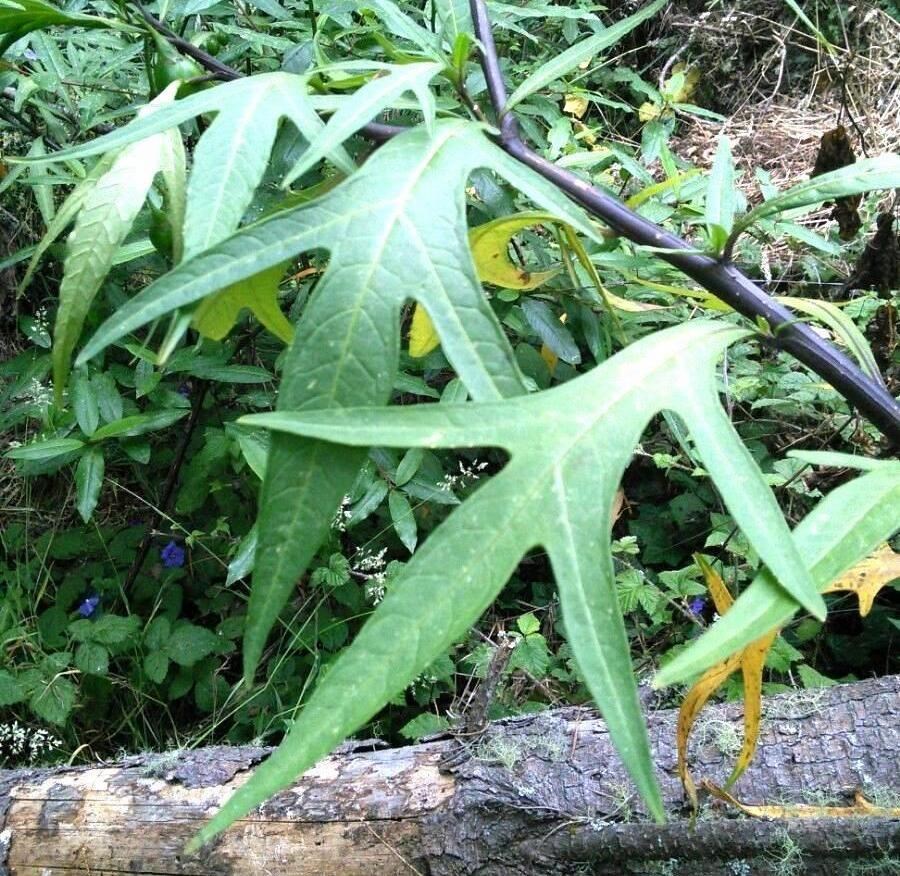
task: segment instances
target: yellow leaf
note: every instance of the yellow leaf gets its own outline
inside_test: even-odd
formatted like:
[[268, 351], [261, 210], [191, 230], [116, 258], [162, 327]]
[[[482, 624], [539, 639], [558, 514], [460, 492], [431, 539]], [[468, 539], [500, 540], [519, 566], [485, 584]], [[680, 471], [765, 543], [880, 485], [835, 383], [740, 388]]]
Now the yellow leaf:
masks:
[[854, 566], [829, 585], [823, 593], [846, 591], [856, 593], [859, 603], [859, 614], [864, 617], [870, 612], [875, 598], [881, 588], [900, 576], [900, 555], [891, 549], [889, 545], [885, 544], [869, 557]]
[[644, 102], [638, 109], [639, 120], [642, 122], [648, 122], [658, 118], [661, 114], [661, 108], [659, 105], [649, 102]]
[[538, 287], [558, 273], [559, 269], [530, 273], [510, 260], [508, 249], [513, 236], [525, 228], [541, 224], [557, 224], [558, 220], [549, 213], [530, 211], [499, 218], [469, 230], [469, 243], [479, 277], [482, 281], [505, 288], [527, 291]]
[[677, 189], [681, 183], [697, 175], [700, 171], [697, 167], [684, 172], [676, 174], [660, 182], [647, 186], [640, 191], [629, 197], [626, 201], [626, 205], [635, 211], [639, 206], [652, 197], [673, 188]]
[[670, 95], [670, 99], [675, 103], [684, 103], [688, 101], [692, 95], [700, 79], [700, 72], [698, 68], [688, 66], [683, 62], [679, 62], [674, 65], [670, 79], [675, 78], [679, 74], [683, 74], [682, 84], [675, 93]]
[[540, 351], [540, 356], [545, 362], [551, 375], [552, 376], [558, 363], [558, 357], [546, 344], [542, 344]]
[[[741, 651], [704, 673], [687, 694], [680, 707], [676, 731], [677, 759], [678, 773], [692, 808], [696, 811], [698, 803], [696, 789], [687, 764], [687, 750], [690, 733], [698, 715], [708, 700], [736, 670], [741, 669], [744, 686], [744, 740], [727, 786], [734, 784], [752, 760], [757, 745], [761, 713], [761, 692], [762, 674], [766, 656], [777, 635], [777, 630], [773, 630], [751, 643]], [[719, 615], [725, 614], [733, 605], [733, 599], [721, 577], [702, 556], [695, 555], [695, 559], [702, 572]]]
[[751, 805], [743, 804], [730, 794], [709, 781], [704, 781], [703, 785], [711, 794], [750, 816], [774, 819], [786, 819], [866, 817], [900, 818], [900, 808], [879, 807], [871, 803], [857, 790], [854, 796], [853, 806], [823, 806], [807, 804], [769, 805]]
[[420, 358], [425, 356], [440, 345], [440, 339], [428, 314], [422, 306], [417, 303], [414, 310], [409, 335], [409, 355], [415, 358]]
[[563, 111], [580, 119], [584, 116], [589, 106], [589, 101], [584, 96], [576, 94], [566, 94]]
[[277, 299], [278, 286], [287, 265], [280, 264], [223, 289], [203, 300], [194, 312], [193, 325], [200, 334], [213, 340], [220, 340], [228, 334], [235, 324], [241, 309], [248, 308], [268, 330], [287, 344], [293, 339], [293, 328], [280, 309]]

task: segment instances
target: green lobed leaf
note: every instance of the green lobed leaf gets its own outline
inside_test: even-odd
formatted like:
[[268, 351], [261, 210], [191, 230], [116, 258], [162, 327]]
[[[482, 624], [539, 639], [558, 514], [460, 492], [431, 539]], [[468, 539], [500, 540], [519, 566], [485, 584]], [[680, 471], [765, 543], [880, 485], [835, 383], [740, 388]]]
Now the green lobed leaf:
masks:
[[[593, 371], [545, 393], [474, 404], [275, 412], [243, 420], [308, 437], [360, 446], [501, 447], [511, 454], [510, 462], [432, 534], [393, 583], [386, 598], [316, 690], [279, 749], [229, 801], [199, 835], [203, 841], [286, 784], [377, 711], [468, 629], [494, 598], [526, 551], [542, 545], [550, 556], [559, 587], [565, 626], [575, 658], [606, 720], [615, 744], [654, 817], [663, 815], [631, 667], [627, 638], [617, 604], [609, 538], [614, 494], [635, 445], [651, 416], [662, 408], [673, 409], [692, 424], [696, 416], [723, 415], [716, 394], [713, 364], [727, 344], [747, 335], [738, 328], [700, 321], [665, 331], [634, 344]], [[728, 502], [735, 492], [721, 478], [747, 483], [754, 474], [761, 490], [767, 490], [762, 479], [729, 423], [717, 421], [694, 434], [698, 450]], [[762, 557], [785, 573], [785, 585], [805, 596], [812, 585], [790, 547], [788, 529], [780, 516], [758, 546]], [[768, 516], [733, 507], [736, 520], [757, 535]], [[727, 449], [738, 461], [722, 462]]]
[[[397, 371], [399, 311], [410, 294], [422, 302], [440, 333], [445, 352], [474, 398], [495, 398], [524, 390], [513, 354], [480, 288], [468, 250], [463, 195], [466, 176], [475, 166], [493, 167], [531, 198], [589, 236], [601, 239], [583, 213], [547, 182], [491, 144], [478, 125], [460, 121], [440, 122], [432, 139], [422, 130], [413, 130], [380, 148], [355, 175], [317, 200], [280, 213], [247, 228], [198, 258], [190, 259], [134, 297], [100, 328], [79, 356], [82, 361], [146, 323], [318, 246], [331, 250], [330, 265], [305, 309], [285, 362], [278, 404], [285, 408], [382, 403], [389, 397]], [[336, 452], [303, 440], [279, 435], [273, 446], [261, 499], [260, 542], [244, 647], [245, 675], [253, 675], [267, 636], [294, 584], [328, 532], [331, 511], [348, 491], [365, 454], [354, 450]], [[437, 489], [417, 485], [414, 477], [406, 490], [419, 498], [435, 497]], [[442, 493], [438, 500], [455, 504], [453, 495]]]
[[428, 62], [400, 66], [388, 67], [386, 75], [376, 77], [357, 91], [329, 120], [322, 134], [314, 139], [284, 178], [283, 186], [288, 186], [323, 158], [330, 153], [361, 127], [370, 121], [386, 106], [406, 91], [414, 91], [425, 115], [426, 127], [433, 131], [435, 106], [434, 98], [428, 87], [429, 82], [443, 69], [443, 64]]

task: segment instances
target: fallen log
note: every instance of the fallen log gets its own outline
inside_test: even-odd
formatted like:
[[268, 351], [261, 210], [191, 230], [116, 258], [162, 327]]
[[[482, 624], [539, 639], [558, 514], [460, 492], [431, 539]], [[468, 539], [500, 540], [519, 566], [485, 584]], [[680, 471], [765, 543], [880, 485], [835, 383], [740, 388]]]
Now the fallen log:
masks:
[[[402, 748], [373, 750], [371, 744], [352, 742], [195, 855], [183, 855], [183, 846], [201, 824], [268, 754], [269, 748], [225, 747], [132, 756], [116, 763], [62, 768], [0, 771], [0, 876], [63, 876], [117, 873], [192, 876], [366, 874], [626, 874], [812, 874], [895, 873], [900, 865], [900, 820], [883, 817], [774, 820], [750, 819], [708, 800], [692, 829], [675, 773], [674, 710], [651, 711], [647, 717], [663, 796], [673, 820], [661, 827], [648, 821], [611, 746], [603, 721], [587, 708], [570, 708], [494, 722], [455, 767], [444, 766], [461, 744], [450, 738]], [[734, 791], [746, 803], [843, 803], [858, 786], [876, 801], [900, 789], [900, 676], [766, 698], [758, 755]], [[733, 726], [740, 726], [740, 703], [710, 707], [695, 731], [692, 765], [695, 775], [721, 782], [731, 769]]]

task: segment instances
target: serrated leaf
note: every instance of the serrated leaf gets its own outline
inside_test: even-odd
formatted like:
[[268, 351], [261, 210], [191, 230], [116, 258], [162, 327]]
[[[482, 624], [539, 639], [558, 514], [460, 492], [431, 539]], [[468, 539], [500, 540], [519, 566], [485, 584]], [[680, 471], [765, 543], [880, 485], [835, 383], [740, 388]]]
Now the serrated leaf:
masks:
[[567, 74], [584, 62], [597, 54], [614, 45], [635, 28], [662, 8], [667, 0], [654, 0], [638, 12], [619, 21], [600, 32], [577, 43], [542, 65], [521, 82], [507, 101], [505, 111], [510, 110], [526, 97]]
[[169, 658], [163, 651], [153, 651], [145, 656], [143, 663], [143, 668], [145, 673], [150, 680], [157, 684], [161, 684], [165, 679], [168, 672], [169, 664]]
[[218, 650], [223, 640], [211, 631], [205, 628], [184, 621], [176, 624], [165, 647], [165, 652], [169, 659], [181, 666], [191, 666]]
[[[812, 586], [790, 542], [790, 534], [764, 479], [721, 409], [716, 392], [714, 364], [727, 344], [747, 336], [745, 331], [725, 325], [698, 320], [639, 341], [589, 373], [545, 393], [456, 406], [426, 405], [409, 408], [285, 411], [249, 417], [245, 421], [317, 439], [364, 446], [499, 447], [511, 454], [507, 466], [479, 489], [430, 536], [391, 585], [387, 595], [349, 648], [342, 652], [308, 702], [280, 748], [228, 802], [199, 835], [205, 840], [294, 778], [331, 749], [345, 735], [363, 723], [465, 633], [492, 601], [527, 551], [540, 545], [548, 552], [558, 587], [567, 637], [580, 669], [604, 717], [620, 754], [654, 818], [664, 817], [632, 672], [628, 640], [617, 604], [609, 535], [614, 497], [633, 450], [649, 419], [662, 408], [676, 411], [691, 426], [696, 446], [731, 513], [786, 587], [809, 603]], [[416, 618], [414, 634], [408, 619]]]
[[105, 465], [104, 455], [100, 448], [89, 448], [81, 457], [76, 468], [75, 478], [76, 488], [76, 506], [82, 519], [86, 523], [90, 520], [97, 503], [102, 487]]
[[[822, 591], [842, 573], [869, 554], [896, 531], [900, 504], [900, 465], [885, 465], [832, 491], [801, 522], [793, 532], [793, 540], [818, 589]], [[756, 577], [750, 587], [738, 598], [732, 611], [720, 619], [698, 640], [660, 669], [653, 685], [659, 687], [682, 681], [724, 660], [764, 632], [784, 625], [800, 606], [776, 584], [767, 570]]]
[[100, 644], [88, 642], [79, 645], [75, 652], [75, 666], [83, 673], [90, 675], [103, 676], [107, 674], [109, 669], [109, 652]]
[[32, 695], [29, 701], [29, 705], [34, 714], [43, 720], [58, 725], [63, 725], [74, 707], [77, 691], [75, 685], [67, 678], [58, 673], [46, 680]]
[[[161, 166], [163, 150], [169, 148], [169, 137], [162, 133], [128, 146], [114, 160], [108, 171], [86, 193], [72, 231], [67, 241], [63, 275], [59, 293], [59, 305], [54, 327], [52, 356], [55, 393], [59, 401], [66, 382], [71, 356], [94, 298], [113, 263], [114, 257], [129, 231]], [[173, 99], [177, 88], [171, 86], [141, 112], [145, 115], [153, 115], [154, 111]]]
[[26, 696], [24, 688], [16, 678], [12, 674], [5, 670], [0, 670], [0, 707], [12, 705], [22, 701]]

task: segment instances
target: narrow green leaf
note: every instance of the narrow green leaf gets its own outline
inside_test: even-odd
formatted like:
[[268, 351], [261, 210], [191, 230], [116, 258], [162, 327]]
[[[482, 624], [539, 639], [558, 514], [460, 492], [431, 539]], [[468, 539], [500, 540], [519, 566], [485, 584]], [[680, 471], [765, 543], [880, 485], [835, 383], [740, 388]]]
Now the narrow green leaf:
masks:
[[241, 542], [236, 553], [228, 566], [225, 586], [227, 587], [239, 580], [248, 577], [253, 570], [254, 560], [257, 544], [257, 526], [255, 523], [244, 537]]
[[410, 553], [414, 552], [417, 541], [417, 524], [409, 502], [403, 494], [396, 490], [392, 490], [388, 496], [389, 510], [393, 527], [401, 541]]
[[63, 438], [35, 442], [5, 451], [4, 457], [21, 460], [48, 460], [80, 449], [85, 446], [84, 442], [77, 439]]
[[86, 436], [90, 437], [99, 426], [99, 407], [94, 387], [86, 372], [80, 372], [72, 383], [70, 392], [73, 409], [79, 426]]
[[554, 313], [546, 302], [533, 298], [524, 298], [520, 304], [528, 322], [548, 348], [563, 361], [569, 364], [577, 364], [581, 362], [581, 356], [580, 351], [570, 332]]
[[355, 93], [350, 101], [338, 110], [329, 120], [322, 134], [317, 137], [285, 176], [282, 186], [287, 187], [366, 123], [370, 121], [395, 99], [407, 91], [412, 91], [416, 94], [425, 115], [426, 126], [433, 127], [434, 113], [434, 99], [427, 85], [444, 67], [440, 64], [429, 62], [390, 68], [387, 75], [374, 78]]
[[98, 160], [86, 177], [77, 184], [57, 211], [42, 239], [34, 248], [25, 273], [18, 287], [17, 294], [21, 295], [30, 282], [41, 259], [47, 250], [73, 220], [84, 204], [85, 200], [100, 178], [109, 170], [115, 156], [109, 155]]
[[705, 204], [705, 219], [710, 231], [710, 237], [715, 236], [711, 227], [716, 226], [724, 231], [726, 238], [732, 229], [736, 205], [735, 170], [729, 141], [726, 136], [720, 136], [716, 153], [707, 186]]
[[662, 8], [667, 0], [655, 0], [635, 14], [623, 19], [599, 33], [577, 43], [539, 67], [517, 87], [507, 102], [505, 110], [510, 110], [526, 97], [567, 74], [593, 56], [614, 45], [641, 23], [649, 18]]
[[[87, 193], [68, 241], [53, 340], [53, 371], [55, 392], [59, 400], [67, 378], [71, 356], [94, 298], [111, 266], [115, 255], [143, 204], [154, 178], [160, 167], [161, 151], [165, 145], [165, 135], [160, 134], [127, 147], [114, 161], [110, 168]], [[173, 98], [175, 89], [171, 87], [144, 109], [151, 115], [155, 108]]]
[[[900, 505], [900, 465], [888, 469], [880, 468], [835, 489], [809, 513], [793, 532], [793, 540], [808, 569], [818, 590], [823, 590], [843, 572], [868, 555], [897, 530]], [[763, 571], [738, 599], [732, 609], [717, 621], [702, 637], [660, 669], [653, 686], [660, 687], [684, 681], [726, 658], [766, 632], [787, 622], [800, 606], [774, 580], [768, 571]]]
[[108, 423], [95, 431], [91, 438], [91, 442], [98, 442], [112, 438], [119, 438], [132, 437], [169, 427], [189, 413], [189, 409], [176, 409], [174, 410], [161, 410], [150, 413], [134, 415]]
[[849, 349], [859, 363], [863, 371], [875, 381], [884, 386], [884, 380], [868, 342], [856, 325], [841, 309], [831, 302], [826, 301], [788, 296], [778, 296], [779, 301], [795, 309], [814, 317], [834, 331]]
[[76, 492], [76, 506], [85, 524], [90, 520], [97, 503], [102, 486], [105, 466], [104, 456], [101, 448], [89, 448], [81, 457], [76, 468], [75, 476]]
[[765, 201], [735, 222], [733, 236], [741, 232], [759, 220], [777, 213], [814, 205], [837, 198], [863, 193], [868, 191], [900, 187], [900, 155], [886, 154], [872, 158], [863, 159], [845, 167], [807, 180]]

